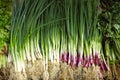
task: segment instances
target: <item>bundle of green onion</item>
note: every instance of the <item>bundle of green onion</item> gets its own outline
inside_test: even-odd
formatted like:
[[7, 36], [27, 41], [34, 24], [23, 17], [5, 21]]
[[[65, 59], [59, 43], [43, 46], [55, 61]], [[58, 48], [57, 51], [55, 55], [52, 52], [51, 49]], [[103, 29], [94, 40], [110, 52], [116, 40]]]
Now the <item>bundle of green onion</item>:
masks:
[[[104, 68], [105, 68], [104, 70], [107, 70], [107, 66], [103, 55], [102, 44], [102, 36], [97, 27], [98, 11], [98, 7], [99, 1], [89, 0], [80, 0], [82, 1], [74, 0], [69, 0], [71, 1], [65, 0], [64, 5], [65, 3], [65, 12], [66, 22], [63, 24], [65, 24], [65, 28], [63, 27], [62, 39], [63, 37], [65, 38], [64, 36], [66, 33], [67, 41], [67, 51], [62, 51], [60, 58], [61, 61], [66, 62], [72, 66], [72, 67], [77, 66], [83, 65], [83, 66], [88, 68], [91, 65], [97, 65], [101, 67], [103, 71], [103, 67]], [[62, 40], [62, 41], [66, 41], [63, 39]]]
[[48, 60], [52, 63], [59, 63], [59, 61], [65, 62], [69, 64], [73, 67], [80, 66], [82, 65], [87, 68], [92, 65], [96, 65], [101, 67], [102, 70], [107, 70], [107, 66], [105, 61], [103, 52], [102, 47], [102, 36], [97, 27], [98, 11], [98, 7], [99, 1], [97, 0], [58, 0], [60, 1], [54, 0], [23, 0], [20, 4], [18, 0], [13, 0], [13, 4], [12, 23], [10, 38], [10, 54], [11, 52], [13, 58], [16, 71], [21, 72], [21, 71], [25, 71], [25, 60], [34, 62], [34, 61], [38, 59], [42, 59], [44, 61], [46, 71], [48, 68]]
[[34, 64], [34, 61], [38, 58], [42, 58], [43, 56], [42, 57], [41, 50], [39, 45], [40, 41], [39, 43], [40, 37], [40, 27], [42, 27], [43, 26], [42, 21], [40, 23], [39, 20], [40, 17], [46, 9], [54, 2], [52, 1], [51, 0], [48, 4], [48, 0], [43, 0], [45, 1], [39, 0], [34, 0], [36, 1], [31, 0], [27, 1], [29, 0], [22, 0], [19, 4], [19, 0], [13, 0], [13, 5], [12, 20], [12, 24], [10, 38], [10, 53], [11, 53], [13, 58], [16, 71], [23, 71], [24, 73], [25, 69], [25, 62], [24, 62], [25, 60], [32, 61]]

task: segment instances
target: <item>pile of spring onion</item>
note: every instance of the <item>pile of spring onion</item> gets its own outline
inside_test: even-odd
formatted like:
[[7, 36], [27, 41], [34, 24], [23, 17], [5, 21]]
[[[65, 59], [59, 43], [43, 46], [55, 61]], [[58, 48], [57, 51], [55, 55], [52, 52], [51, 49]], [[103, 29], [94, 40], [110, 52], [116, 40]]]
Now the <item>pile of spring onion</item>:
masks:
[[[80, 1], [76, 0], [72, 1], [74, 0], [67, 1], [69, 0], [65, 0], [65, 4], [64, 2], [65, 8], [65, 14], [66, 20], [64, 27], [65, 25], [65, 28], [63, 27], [62, 35], [60, 35], [64, 37], [64, 38], [61, 40], [64, 41], [64, 43], [60, 45], [63, 46], [65, 42], [65, 41], [66, 40], [67, 43], [66, 45], [67, 47], [67, 51], [65, 50], [61, 52], [62, 54], [60, 56], [60, 60], [69, 64], [73, 67], [78, 66], [78, 67], [82, 65], [83, 66], [87, 68], [92, 65], [95, 65], [100, 66], [101, 70], [108, 70], [108, 67], [105, 60], [102, 48], [102, 36], [97, 27], [98, 11], [98, 7], [99, 3], [98, 1], [90, 0], [85, 0], [87, 1], [82, 0]], [[65, 39], [65, 38], [66, 35], [67, 39], [67, 40]]]
[[99, 66], [103, 71], [108, 69], [103, 52], [102, 45], [102, 35], [99, 31], [97, 27], [98, 20], [98, 10], [99, 0], [22, 0], [20, 3], [19, 0], [13, 0], [12, 23], [12, 25], [10, 35], [10, 52], [12, 56], [15, 68], [15, 71], [20, 72], [22, 71], [25, 72], [25, 61], [30, 61], [34, 63], [36, 61], [34, 60], [42, 59], [44, 62], [46, 71], [48, 68], [48, 61], [52, 62], [50, 63], [55, 63], [64, 62], [71, 66], [72, 67], [78, 67], [82, 66], [87, 68], [91, 66], [92, 65]]

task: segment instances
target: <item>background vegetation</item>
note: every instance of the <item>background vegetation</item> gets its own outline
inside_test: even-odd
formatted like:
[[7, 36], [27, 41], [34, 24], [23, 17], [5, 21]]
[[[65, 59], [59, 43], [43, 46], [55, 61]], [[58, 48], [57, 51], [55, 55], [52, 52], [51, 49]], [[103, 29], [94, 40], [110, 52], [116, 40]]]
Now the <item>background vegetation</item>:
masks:
[[11, 0], [0, 0], [0, 51], [2, 49], [4, 44], [7, 43], [9, 43], [9, 31], [11, 20]]
[[[118, 0], [108, 0], [110, 1], [104, 0], [100, 0], [101, 4], [101, 8], [102, 12], [99, 16], [99, 28], [101, 32], [103, 35], [103, 46], [104, 52], [106, 57], [110, 59], [110, 63], [113, 63], [115, 61], [119, 62], [120, 60], [120, 45], [119, 47], [120, 43], [120, 1]], [[109, 45], [109, 49], [111, 50], [108, 50], [104, 47], [107, 45]], [[115, 58], [111, 58], [111, 56], [113, 57]], [[106, 53], [109, 52], [109, 54]]]

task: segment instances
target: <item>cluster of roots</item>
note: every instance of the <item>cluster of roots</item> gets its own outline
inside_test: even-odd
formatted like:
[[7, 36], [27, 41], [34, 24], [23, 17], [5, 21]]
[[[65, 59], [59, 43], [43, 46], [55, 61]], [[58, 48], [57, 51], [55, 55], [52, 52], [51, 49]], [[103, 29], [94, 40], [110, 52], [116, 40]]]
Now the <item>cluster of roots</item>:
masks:
[[1, 68], [0, 71], [0, 80], [119, 80], [120, 78], [120, 72], [119, 74], [120, 69], [116, 67], [120, 67], [120, 65], [116, 66], [112, 65], [110, 66], [111, 70], [110, 71], [102, 72], [101, 73], [102, 73], [102, 77], [100, 79], [99, 75], [100, 76], [99, 72], [101, 72], [98, 70], [100, 70], [98, 66], [91, 66], [88, 68], [83, 67], [83, 66], [71, 68], [71, 66], [66, 63], [62, 62], [61, 61], [58, 65], [58, 63], [54, 63], [54, 64], [50, 62], [47, 64], [49, 64], [48, 66], [48, 70], [44, 70], [44, 62], [41, 60], [36, 60], [34, 64], [30, 62], [26, 62], [26, 72], [15, 72], [14, 65], [13, 66], [12, 62], [8, 64], [8, 67], [6, 68]]

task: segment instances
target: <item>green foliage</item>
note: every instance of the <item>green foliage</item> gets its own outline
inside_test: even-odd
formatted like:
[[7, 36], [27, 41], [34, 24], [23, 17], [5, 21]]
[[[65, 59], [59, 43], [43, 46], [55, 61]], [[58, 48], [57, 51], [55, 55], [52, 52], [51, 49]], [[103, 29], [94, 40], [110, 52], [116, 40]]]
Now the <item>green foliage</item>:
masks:
[[9, 29], [11, 21], [11, 16], [10, 18], [11, 10], [11, 1], [9, 0], [0, 0], [0, 51], [3, 46], [5, 42], [6, 43], [7, 42], [8, 44], [9, 40], [8, 42], [9, 38]]
[[[114, 60], [112, 61], [116, 60], [120, 60], [120, 56], [119, 58], [120, 52], [120, 4], [119, 6], [120, 2], [120, 1], [116, 0], [115, 1], [111, 0], [109, 2], [106, 0], [101, 0], [101, 7], [103, 11], [102, 12], [99, 16], [99, 28], [101, 32], [103, 35], [103, 44], [105, 44], [103, 47], [108, 44], [110, 49], [110, 51], [107, 51], [105, 47], [106, 52], [105, 50], [106, 54], [107, 53], [109, 52], [109, 56], [105, 56], [108, 57], [111, 61]], [[107, 44], [104, 43], [108, 42], [107, 43]]]

